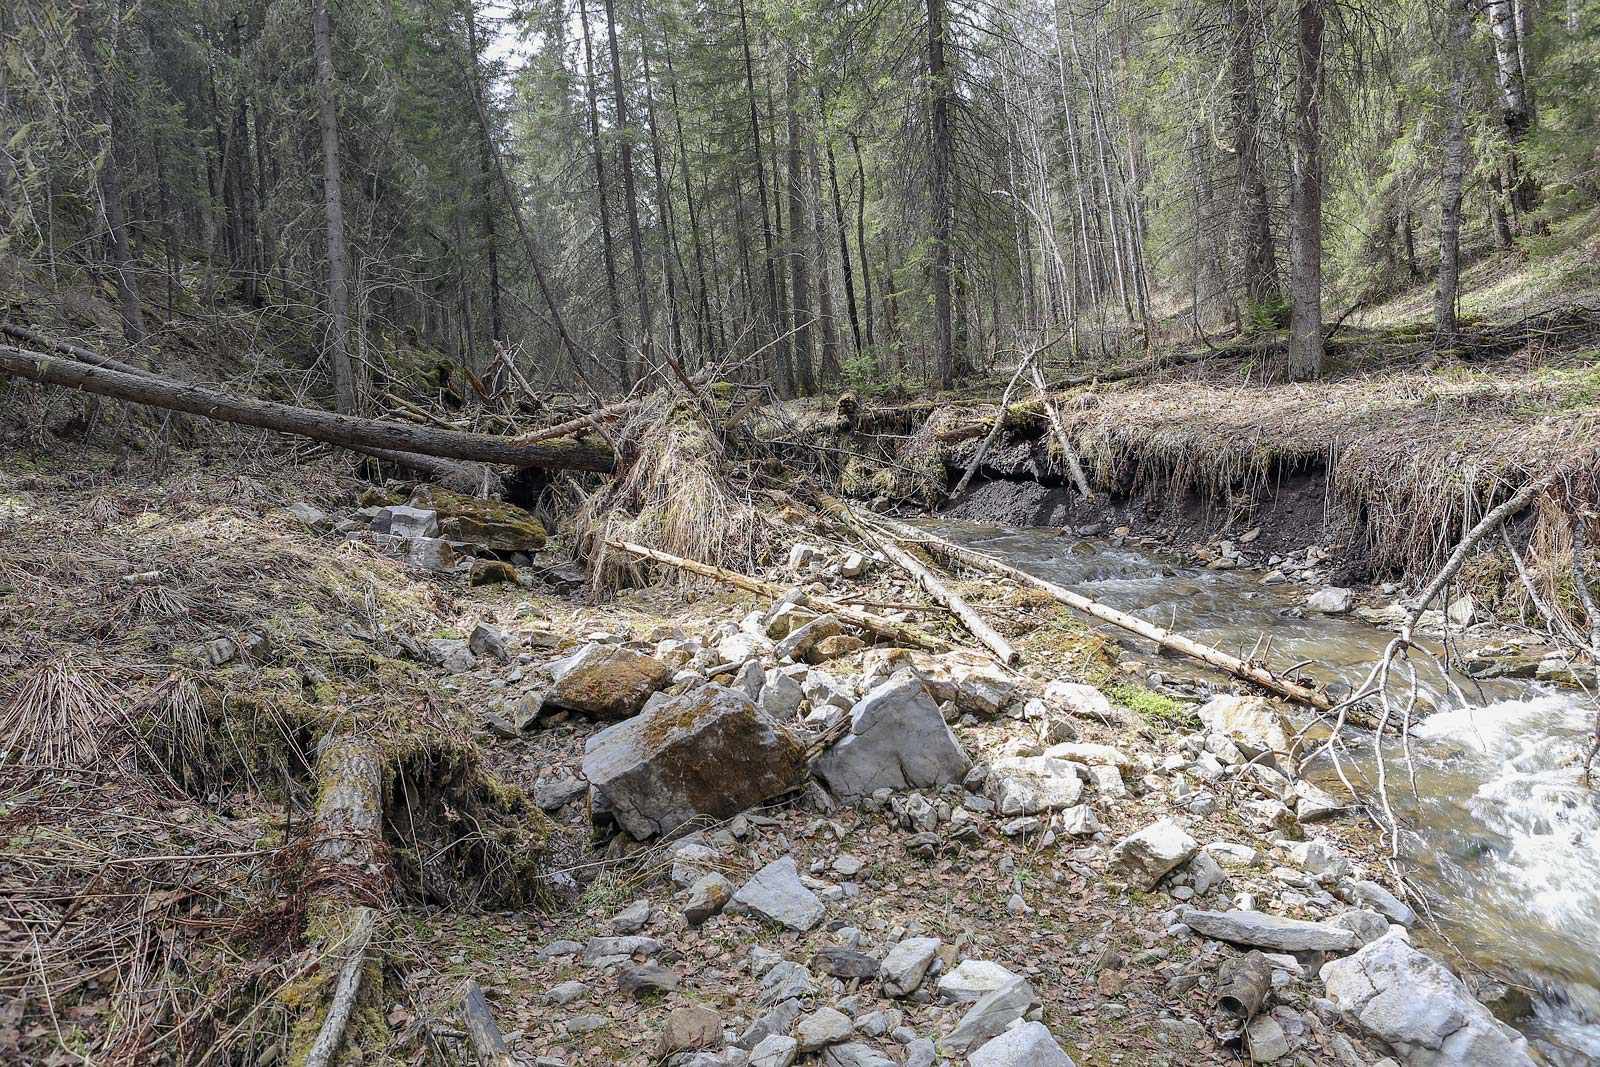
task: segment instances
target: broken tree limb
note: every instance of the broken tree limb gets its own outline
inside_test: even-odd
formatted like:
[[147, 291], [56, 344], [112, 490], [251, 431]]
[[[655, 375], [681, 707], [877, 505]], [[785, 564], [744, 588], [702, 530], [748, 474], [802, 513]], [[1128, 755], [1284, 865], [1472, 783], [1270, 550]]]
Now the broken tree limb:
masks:
[[616, 458], [609, 447], [585, 441], [565, 441], [519, 444], [514, 439], [336, 414], [263, 400], [233, 396], [195, 384], [155, 375], [139, 375], [92, 365], [76, 359], [62, 359], [11, 346], [0, 346], [0, 373], [91, 393], [229, 422], [303, 436], [344, 447], [387, 449], [445, 458], [528, 467], [604, 472], [612, 472]]
[[[951, 644], [910, 625], [900, 623], [830, 600], [806, 596], [800, 603], [823, 613], [834, 615], [844, 622], [882, 638], [907, 646], [934, 652], [946, 652], [954, 649]], [[775, 601], [791, 594], [794, 590], [781, 584], [751, 577], [630, 542], [607, 539], [605, 543], [608, 547], [745, 590]]]
[[1033, 379], [1035, 387], [1057, 441], [1063, 452], [1072, 478], [1082, 498], [1086, 500], [1090, 498], [1091, 493], [1081, 464], [1056, 407], [1050, 399], [1047, 384], [1036, 363], [1033, 367]]
[[342, 946], [344, 959], [326, 1017], [303, 1062], [304, 1067], [328, 1067], [333, 1061], [343, 1040], [344, 1030], [361, 992], [362, 974], [376, 919], [375, 910], [369, 907], [360, 907], [349, 910], [349, 929]]
[[453, 461], [414, 453], [375, 448], [353, 447], [349, 450], [365, 455], [424, 476], [428, 480], [443, 487], [478, 497], [498, 497], [505, 490], [505, 479], [501, 470], [489, 465], [466, 461]]
[[479, 1067], [513, 1067], [514, 1061], [501, 1032], [495, 1023], [482, 989], [476, 980], [470, 979], [466, 983], [461, 1002], [462, 1018]]
[[958, 594], [951, 590], [926, 566], [890, 539], [865, 524], [846, 503], [825, 497], [822, 502], [823, 509], [846, 524], [870, 545], [882, 553], [913, 578], [928, 596], [950, 610], [967, 630], [992, 652], [1005, 666], [1015, 665], [1020, 659], [1020, 653]]
[[1043, 592], [1066, 606], [1155, 642], [1160, 646], [1193, 658], [1297, 702], [1321, 710], [1328, 710], [1334, 705], [1326, 695], [1279, 677], [1263, 666], [1245, 661], [1187, 637], [1099, 603], [1071, 590], [1012, 566], [982, 552], [954, 544], [927, 532], [879, 516], [877, 520], [904, 541], [916, 544], [936, 556], [959, 563], [973, 569], [999, 575]]
[[1003, 429], [1012, 394], [1025, 372], [1033, 363], [1036, 352], [1029, 352], [1023, 356], [1000, 399], [996, 415], [989, 431], [978, 447], [972, 459], [957, 484], [948, 496], [952, 499], [958, 498], [964, 490], [980, 466], [988, 451]]

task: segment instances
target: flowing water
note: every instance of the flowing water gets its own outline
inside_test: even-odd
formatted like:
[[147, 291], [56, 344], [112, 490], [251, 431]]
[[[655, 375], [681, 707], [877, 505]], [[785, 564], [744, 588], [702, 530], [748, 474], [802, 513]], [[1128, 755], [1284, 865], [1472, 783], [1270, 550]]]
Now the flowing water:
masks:
[[[1523, 1026], [1537, 1050], [1562, 1067], [1600, 1063], [1600, 799], [1580, 784], [1577, 762], [1593, 726], [1593, 711], [1580, 693], [1523, 682], [1499, 681], [1468, 689], [1469, 706], [1451, 700], [1442, 678], [1419, 672], [1418, 687], [1440, 710], [1416, 723], [1409, 760], [1398, 744], [1384, 747], [1389, 791], [1406, 832], [1401, 848], [1441, 930], [1463, 953], [1485, 970], [1535, 987], [1536, 1017]], [[1301, 673], [1358, 686], [1392, 635], [1352, 618], [1302, 613], [1303, 589], [1263, 587], [1253, 574], [1175, 566], [1134, 548], [1062, 538], [1053, 529], [1013, 529], [927, 519], [921, 525], [951, 540], [975, 546], [1015, 566], [1238, 655], [1256, 654], [1276, 669], [1309, 660]], [[1377, 761], [1369, 741], [1343, 763], [1358, 789], [1374, 785]], [[1169, 676], [1197, 674], [1190, 661], [1156, 660], [1151, 643], [1123, 634]]]

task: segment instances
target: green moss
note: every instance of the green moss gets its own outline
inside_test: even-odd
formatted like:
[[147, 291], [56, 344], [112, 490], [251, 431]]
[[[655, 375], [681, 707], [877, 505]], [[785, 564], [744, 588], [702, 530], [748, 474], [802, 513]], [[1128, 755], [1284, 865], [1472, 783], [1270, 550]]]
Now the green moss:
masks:
[[1186, 705], [1157, 693], [1140, 684], [1124, 682], [1111, 687], [1109, 694], [1113, 700], [1132, 711], [1148, 723], [1165, 729], [1188, 731], [1198, 729], [1201, 723], [1194, 711]]
[[546, 545], [547, 533], [541, 521], [526, 510], [511, 504], [469, 496], [430, 485], [417, 487], [410, 500], [413, 506], [431, 509], [437, 512], [442, 534], [449, 539], [476, 543], [495, 551], [536, 553]]

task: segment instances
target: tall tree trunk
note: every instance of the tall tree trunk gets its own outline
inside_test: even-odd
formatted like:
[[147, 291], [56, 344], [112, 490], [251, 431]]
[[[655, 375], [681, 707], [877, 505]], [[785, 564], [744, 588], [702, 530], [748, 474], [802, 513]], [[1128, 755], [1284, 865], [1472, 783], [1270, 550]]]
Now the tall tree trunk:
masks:
[[654, 365], [653, 315], [648, 280], [645, 269], [645, 259], [633, 168], [633, 134], [630, 128], [613, 0], [604, 0], [611, 59], [616, 128], [620, 139], [620, 165], [629, 226], [630, 249], [635, 277], [638, 312], [640, 320], [640, 344], [644, 364], [636, 378], [643, 377]]
[[[490, 334], [492, 343], [505, 340], [501, 302], [496, 223], [496, 204], [487, 130], [480, 125], [478, 143], [478, 159], [481, 184], [481, 232], [485, 250], [489, 287]], [[480, 55], [475, 15], [476, 0], [465, 0], [466, 18], [469, 39], [471, 91], [475, 100], [482, 96], [479, 69]]]
[[[822, 191], [820, 157], [815, 136], [807, 141], [807, 172], [810, 182], [808, 201], [812, 223], [812, 254], [816, 269], [816, 290], [820, 339], [820, 381], [826, 385], [837, 382], [840, 378], [839, 341], [835, 312], [829, 236], [830, 216]], [[818, 114], [819, 130], [822, 117]]]
[[1291, 232], [1292, 305], [1289, 345], [1289, 375], [1297, 381], [1321, 376], [1324, 347], [1321, 290], [1323, 133], [1321, 106], [1326, 0], [1298, 0], [1296, 15], [1296, 55]]
[[1247, 302], [1258, 307], [1270, 304], [1278, 295], [1277, 265], [1270, 220], [1270, 205], [1261, 145], [1261, 117], [1255, 77], [1255, 64], [1259, 30], [1249, 0], [1232, 0], [1230, 7], [1232, 18], [1231, 83], [1234, 153], [1237, 170], [1239, 205], [1239, 242], [1243, 257], [1243, 281]]
[[[753, 77], [753, 64], [748, 21], [745, 0], [737, 0], [745, 74], [746, 92], [758, 186], [765, 256], [765, 275], [769, 315], [775, 349], [775, 360], [781, 375], [788, 365], [788, 347], [781, 306], [771, 208], [763, 158], [759, 115]], [[787, 388], [788, 383], [780, 380], [779, 388]]]
[[874, 333], [874, 308], [871, 271], [865, 223], [866, 189], [863, 164], [858, 137], [853, 132], [850, 138], [856, 165], [856, 178], [859, 191], [857, 201], [856, 219], [857, 247], [860, 259], [865, 311], [865, 333], [867, 346], [871, 347], [876, 344]]
[[803, 395], [813, 394], [816, 388], [812, 354], [812, 314], [808, 254], [805, 246], [809, 230], [805, 216], [805, 181], [799, 116], [798, 57], [792, 54], [786, 65], [785, 89], [787, 120], [788, 187], [787, 194], [789, 220], [788, 225], [787, 259], [792, 288], [792, 302], [794, 325], [793, 363], [798, 390]]
[[97, 123], [106, 130], [107, 146], [100, 156], [96, 179], [99, 213], [107, 229], [107, 242], [114, 272], [125, 339], [131, 344], [141, 344], [146, 336], [141, 299], [135, 276], [135, 266], [130, 249], [121, 178], [118, 146], [122, 125], [113, 106], [113, 90], [109, 65], [100, 55], [99, 31], [92, 5], [78, 8], [75, 23], [77, 43], [85, 64], [91, 73], [91, 99]]
[[336, 411], [352, 414], [359, 406], [359, 388], [349, 350], [349, 309], [351, 294], [348, 273], [348, 257], [341, 187], [340, 150], [331, 26], [326, 0], [313, 0], [313, 38], [318, 93], [328, 261], [328, 302], [329, 320], [327, 350], [334, 386]]
[[1520, 4], [1513, 0], [1487, 0], [1484, 6], [1495, 54], [1496, 76], [1504, 123], [1510, 144], [1508, 164], [1511, 206], [1519, 214], [1525, 214], [1537, 205], [1537, 186], [1521, 158], [1521, 149], [1535, 118], [1530, 89], [1526, 77], [1527, 66], [1524, 27], [1531, 31], [1531, 7], [1525, 2]]
[[644, 92], [658, 219], [661, 235], [661, 259], [666, 288], [669, 317], [669, 337], [674, 358], [683, 359], [683, 341], [676, 285], [671, 254], [675, 233], [672, 217], [670, 190], [665, 180], [660, 139], [656, 115], [651, 72], [648, 33], [642, 19], [640, 23], [641, 60], [644, 83]]
[[692, 174], [689, 163], [676, 74], [673, 65], [670, 35], [663, 35], [664, 57], [671, 96], [680, 167], [683, 175], [686, 208], [688, 213], [698, 289], [698, 311], [700, 344], [710, 350], [704, 354], [713, 359], [717, 357], [721, 347], [713, 343], [712, 303], [706, 268]]
[[1449, 82], [1446, 93], [1439, 245], [1440, 251], [1435, 310], [1436, 348], [1452, 349], [1457, 341], [1457, 319], [1456, 309], [1460, 264], [1460, 231], [1463, 175], [1465, 167], [1464, 95], [1467, 71], [1465, 54], [1470, 34], [1470, 13], [1464, 0], [1453, 0], [1449, 6], [1451, 22], [1448, 43]]
[[842, 266], [847, 307], [850, 318], [854, 348], [857, 355], [862, 352], [863, 338], [854, 282], [854, 272], [851, 264], [843, 205], [838, 180], [836, 162], [831, 137], [826, 144], [826, 154], [835, 226]]
[[629, 380], [629, 361], [625, 351], [620, 296], [610, 216], [610, 196], [606, 175], [604, 146], [601, 135], [592, 40], [586, 0], [580, 0], [579, 9], [584, 48], [589, 121], [601, 233], [601, 251], [606, 275], [610, 331], [608, 339], [608, 354], [619, 381], [626, 385]]
[[947, 15], [944, 0], [927, 0], [928, 70], [932, 98], [930, 122], [930, 204], [933, 215], [931, 261], [934, 304], [934, 371], [939, 387], [946, 389], [953, 387], [957, 372], [953, 320], [952, 257], [951, 149], [949, 127], [950, 77], [946, 61]]

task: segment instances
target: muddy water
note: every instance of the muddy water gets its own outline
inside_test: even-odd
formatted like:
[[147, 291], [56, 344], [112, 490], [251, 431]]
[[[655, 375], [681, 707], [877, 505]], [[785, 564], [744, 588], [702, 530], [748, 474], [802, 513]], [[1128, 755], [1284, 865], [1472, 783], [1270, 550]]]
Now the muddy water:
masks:
[[[1407, 828], [1401, 850], [1443, 934], [1482, 969], [1536, 987], [1536, 1018], [1524, 1025], [1534, 1046], [1556, 1065], [1600, 1064], [1600, 799], [1580, 785], [1574, 756], [1583, 750], [1593, 719], [1580, 694], [1525, 683], [1501, 681], [1468, 690], [1468, 706], [1451, 699], [1442, 678], [1419, 672], [1418, 686], [1440, 709], [1417, 724], [1410, 759], [1395, 745], [1383, 755], [1396, 813]], [[1256, 575], [1173, 566], [1136, 549], [1063, 538], [1050, 529], [1016, 529], [929, 519], [924, 525], [950, 539], [975, 546], [1030, 572], [1239, 655], [1256, 655], [1275, 669], [1310, 660], [1303, 673], [1358, 686], [1391, 635], [1350, 618], [1302, 613], [1303, 589], [1265, 589]], [[1345, 771], [1359, 788], [1373, 785], [1378, 761], [1368, 742], [1345, 761]], [[1196, 676], [1190, 661], [1157, 659], [1150, 643], [1132, 640], [1168, 678]]]

